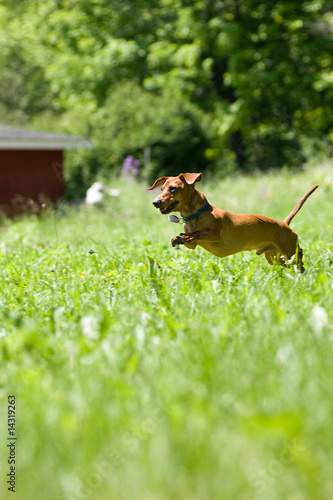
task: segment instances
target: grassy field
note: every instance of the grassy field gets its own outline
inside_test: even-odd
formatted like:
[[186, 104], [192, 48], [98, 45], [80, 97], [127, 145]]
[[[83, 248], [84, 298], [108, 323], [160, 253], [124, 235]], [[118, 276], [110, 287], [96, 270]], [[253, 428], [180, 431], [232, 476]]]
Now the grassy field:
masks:
[[[268, 500], [330, 500], [332, 496], [333, 435], [332, 430], [333, 400], [332, 362], [333, 344], [333, 320], [332, 163], [295, 173], [282, 172], [261, 176], [232, 178], [198, 185], [212, 204], [236, 212], [262, 213], [282, 220], [313, 185], [321, 184], [292, 222], [304, 250], [305, 273], [269, 266], [264, 258], [246, 252], [221, 260], [202, 250], [173, 249], [168, 242], [183, 228], [171, 223], [150, 204], [156, 194], [145, 191], [144, 184], [113, 182], [122, 192], [121, 198], [108, 200], [104, 209], [62, 206], [55, 212], [47, 209], [40, 218], [28, 217], [15, 221], [2, 220], [0, 244], [0, 323], [1, 363], [0, 406], [0, 497], [21, 500]], [[16, 493], [8, 491], [9, 456], [7, 411], [9, 395], [15, 395], [16, 427]]]

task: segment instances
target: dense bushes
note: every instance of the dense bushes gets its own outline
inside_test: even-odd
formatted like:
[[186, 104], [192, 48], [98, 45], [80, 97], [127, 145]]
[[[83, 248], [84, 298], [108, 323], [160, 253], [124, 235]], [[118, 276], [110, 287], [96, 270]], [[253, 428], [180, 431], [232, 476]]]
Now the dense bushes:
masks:
[[[333, 15], [329, 3], [324, 0], [266, 2], [251, 0], [237, 1], [138, 0], [131, 2], [100, 0], [79, 2], [47, 0], [41, 4], [26, 0], [13, 13], [10, 1], [5, 1], [0, 16], [9, 21], [4, 36], [0, 63], [4, 81], [12, 81], [12, 87], [19, 90], [6, 100], [8, 85], [0, 87], [0, 94], [4, 101], [0, 110], [1, 120], [25, 123], [28, 119], [30, 125], [93, 136], [96, 151], [70, 155], [67, 174], [76, 183], [86, 183], [98, 173], [119, 172], [125, 157], [130, 154], [140, 159], [142, 173], [147, 177], [162, 173], [172, 174], [181, 170], [207, 170], [223, 174], [235, 169], [248, 170], [298, 166], [322, 147], [327, 155], [332, 154], [333, 90], [331, 36], [333, 28]], [[16, 61], [21, 69], [17, 75], [12, 71]], [[40, 88], [36, 82], [36, 74], [42, 83]]]

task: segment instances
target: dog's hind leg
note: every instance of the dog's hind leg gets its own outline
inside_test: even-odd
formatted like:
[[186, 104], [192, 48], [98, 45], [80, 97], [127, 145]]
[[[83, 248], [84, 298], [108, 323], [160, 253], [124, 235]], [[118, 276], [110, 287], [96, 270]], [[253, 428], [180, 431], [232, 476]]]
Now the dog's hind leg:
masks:
[[286, 267], [286, 265], [285, 260], [281, 256], [279, 252], [275, 251], [271, 250], [273, 251], [268, 251], [264, 253], [265, 258], [270, 265], [278, 264], [284, 267]]
[[258, 256], [264, 254], [265, 258], [270, 265], [278, 264], [284, 267], [286, 266], [285, 261], [285, 259], [281, 256], [282, 252], [280, 252], [277, 246], [273, 244], [268, 244], [263, 247], [262, 248], [257, 250], [256, 253]]
[[294, 257], [294, 262], [299, 270], [303, 273], [305, 269], [303, 263], [303, 251], [299, 245], [298, 239], [298, 235], [290, 229], [289, 237], [282, 240], [284, 241], [280, 241], [279, 247], [281, 255], [283, 260], [285, 260], [287, 266], [288, 261]]
[[295, 255], [295, 260], [297, 268], [299, 269], [302, 274], [305, 270], [303, 260], [303, 251], [301, 247], [297, 244]]

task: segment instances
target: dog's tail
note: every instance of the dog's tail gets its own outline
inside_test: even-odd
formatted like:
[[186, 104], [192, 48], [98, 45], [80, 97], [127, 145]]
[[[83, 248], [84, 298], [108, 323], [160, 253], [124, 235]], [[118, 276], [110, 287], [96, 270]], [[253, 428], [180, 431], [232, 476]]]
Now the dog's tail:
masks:
[[284, 220], [285, 223], [289, 225], [292, 220], [301, 208], [309, 196], [317, 189], [319, 185], [316, 185], [302, 197], [296, 206], [291, 212]]

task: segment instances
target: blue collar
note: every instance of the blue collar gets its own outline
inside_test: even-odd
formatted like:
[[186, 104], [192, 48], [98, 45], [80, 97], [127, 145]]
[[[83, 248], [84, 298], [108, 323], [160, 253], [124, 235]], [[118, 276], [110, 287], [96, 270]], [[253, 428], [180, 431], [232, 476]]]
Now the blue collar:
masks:
[[170, 215], [168, 218], [170, 222], [177, 223], [185, 223], [196, 218], [206, 210], [210, 205], [208, 201], [205, 205], [194, 214], [188, 217], [182, 217], [180, 218], [174, 215]]
[[201, 209], [200, 209], [194, 214], [188, 217], [183, 217], [183, 221], [185, 222], [189, 222], [189, 221], [194, 219], [196, 218], [206, 210], [210, 205], [208, 201], [207, 202]]

